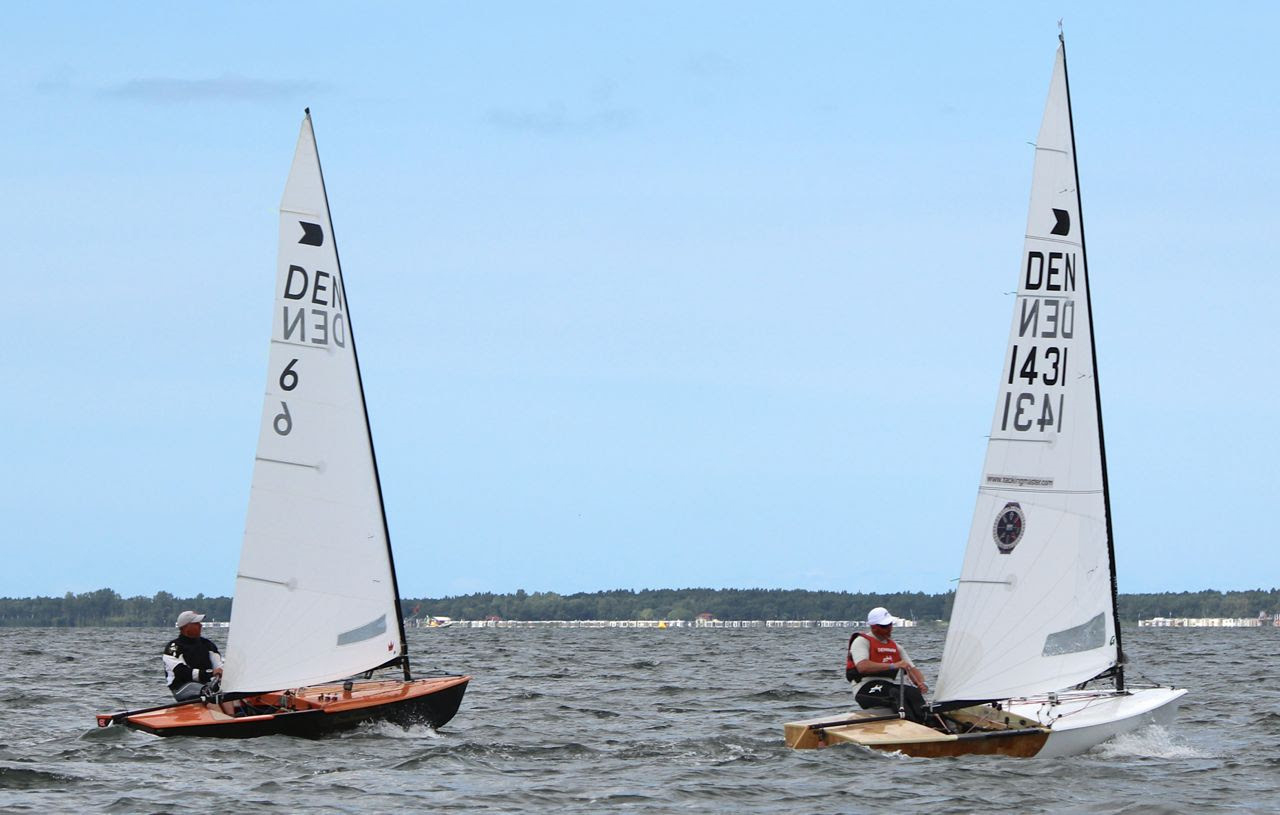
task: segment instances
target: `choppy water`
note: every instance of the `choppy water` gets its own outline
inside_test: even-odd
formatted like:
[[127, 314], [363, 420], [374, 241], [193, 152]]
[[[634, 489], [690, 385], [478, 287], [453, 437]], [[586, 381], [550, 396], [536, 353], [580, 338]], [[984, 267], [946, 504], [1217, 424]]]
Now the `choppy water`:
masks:
[[[783, 747], [781, 723], [841, 709], [850, 703], [839, 658], [848, 633], [837, 629], [657, 630], [646, 629], [416, 630], [409, 632], [418, 667], [464, 671], [475, 676], [458, 716], [441, 732], [376, 725], [317, 741], [275, 737], [244, 741], [162, 739], [120, 728], [96, 729], [93, 713], [166, 702], [158, 652], [170, 630], [0, 630], [0, 812], [322, 812], [707, 812], [795, 813], [883, 811], [944, 813], [993, 812], [1166, 813], [1265, 812], [1280, 808], [1280, 629], [1193, 630], [1126, 629], [1125, 643], [1141, 673], [1193, 689], [1174, 727], [1140, 732], [1079, 757], [1046, 761], [999, 758], [909, 759], [846, 747], [800, 752]], [[898, 634], [933, 682], [944, 634], [941, 628], [919, 627]]]

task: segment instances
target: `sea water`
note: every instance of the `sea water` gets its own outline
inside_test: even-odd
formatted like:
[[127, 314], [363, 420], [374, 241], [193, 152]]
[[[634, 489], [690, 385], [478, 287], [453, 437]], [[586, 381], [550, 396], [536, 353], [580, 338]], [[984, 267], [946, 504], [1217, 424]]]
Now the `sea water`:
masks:
[[[1280, 809], [1280, 629], [1125, 629], [1132, 674], [1191, 689], [1173, 726], [1130, 733], [1081, 756], [1048, 760], [977, 757], [917, 760], [844, 745], [818, 751], [792, 751], [782, 744], [783, 722], [841, 711], [851, 705], [841, 658], [849, 631], [837, 629], [454, 629], [410, 629], [410, 648], [417, 670], [441, 669], [474, 675], [458, 716], [440, 731], [375, 724], [319, 740], [273, 737], [248, 740], [164, 739], [117, 727], [96, 728], [94, 713], [166, 703], [160, 649], [173, 633], [163, 629], [0, 629], [0, 812], [260, 812], [355, 813], [514, 812], [973, 813], [1007, 812], [1160, 813], [1272, 812]], [[934, 683], [945, 627], [924, 625], [897, 634]]]

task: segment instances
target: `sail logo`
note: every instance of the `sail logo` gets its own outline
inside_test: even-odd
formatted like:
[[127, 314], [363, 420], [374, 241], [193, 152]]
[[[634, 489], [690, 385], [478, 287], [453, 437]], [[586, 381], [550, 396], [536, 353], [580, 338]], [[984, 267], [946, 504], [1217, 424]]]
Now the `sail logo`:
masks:
[[1010, 554], [1023, 536], [1025, 529], [1025, 516], [1018, 502], [1008, 502], [998, 514], [993, 526], [993, 535], [997, 548], [1001, 554]]
[[1052, 210], [1055, 217], [1055, 224], [1049, 233], [1053, 235], [1065, 236], [1069, 234], [1071, 221], [1069, 211], [1053, 208]]
[[324, 235], [322, 227], [318, 224], [302, 221], [298, 221], [303, 230], [303, 235], [298, 241], [299, 244], [319, 247], [323, 245]]

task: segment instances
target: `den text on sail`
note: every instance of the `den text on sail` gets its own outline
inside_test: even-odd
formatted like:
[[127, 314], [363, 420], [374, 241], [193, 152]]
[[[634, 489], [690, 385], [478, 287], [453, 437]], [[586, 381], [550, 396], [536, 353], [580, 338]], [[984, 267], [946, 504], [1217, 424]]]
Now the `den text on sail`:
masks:
[[347, 341], [347, 324], [344, 312], [340, 274], [317, 269], [307, 269], [300, 265], [290, 264], [281, 294], [283, 305], [282, 340], [290, 342], [345, 348]]
[[1010, 345], [1010, 356], [1000, 399], [1000, 430], [1034, 434], [1061, 431], [1066, 407], [1069, 354], [1075, 333], [1077, 256], [1074, 251], [1044, 251], [1028, 250], [1019, 292], [1019, 304], [1015, 313], [1016, 333]]

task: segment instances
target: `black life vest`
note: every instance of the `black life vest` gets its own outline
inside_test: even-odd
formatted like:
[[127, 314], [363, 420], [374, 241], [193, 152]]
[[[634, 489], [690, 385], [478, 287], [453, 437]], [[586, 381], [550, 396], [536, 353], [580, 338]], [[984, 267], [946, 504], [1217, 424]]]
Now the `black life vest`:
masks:
[[[219, 653], [217, 646], [210, 640], [203, 637], [193, 638], [179, 635], [166, 646], [164, 653], [166, 657], [179, 659], [180, 663], [174, 667], [171, 689], [175, 689], [191, 681], [206, 681], [210, 678], [214, 665], [210, 654]], [[204, 671], [204, 679], [199, 679], [200, 671]]]

